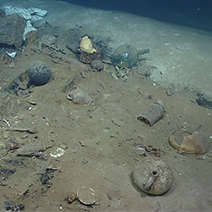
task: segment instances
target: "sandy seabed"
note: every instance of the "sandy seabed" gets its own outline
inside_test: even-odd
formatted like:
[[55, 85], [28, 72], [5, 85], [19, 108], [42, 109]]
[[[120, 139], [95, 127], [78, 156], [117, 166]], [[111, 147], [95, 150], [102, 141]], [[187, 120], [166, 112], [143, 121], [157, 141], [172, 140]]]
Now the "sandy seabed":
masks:
[[[9, 202], [14, 204], [23, 203], [26, 211], [80, 211], [84, 210], [93, 211], [211, 211], [211, 199], [212, 189], [210, 182], [212, 175], [211, 163], [212, 159], [211, 149], [205, 155], [196, 155], [180, 154], [169, 145], [168, 138], [173, 130], [176, 130], [176, 139], [180, 142], [186, 136], [193, 133], [198, 128], [207, 135], [209, 141], [211, 141], [211, 110], [200, 106], [196, 104], [197, 91], [211, 97], [212, 92], [211, 79], [211, 72], [212, 38], [209, 33], [179, 26], [163, 23], [146, 18], [115, 11], [101, 11], [60, 2], [40, 1], [14, 2], [2, 1], [1, 5], [11, 5], [25, 7], [33, 6], [49, 11], [45, 19], [52, 27], [40, 29], [38, 33], [38, 40], [44, 33], [57, 34], [57, 45], [65, 49], [65, 61], [56, 64], [49, 55], [50, 50], [44, 47], [42, 53], [31, 50], [37, 48], [37, 40], [30, 42], [15, 60], [13, 67], [8, 67], [1, 64], [0, 81], [2, 90], [0, 103], [1, 113], [0, 131], [1, 135], [1, 148], [3, 148], [7, 136], [14, 135], [21, 145], [39, 142], [48, 147], [44, 153], [50, 154], [56, 147], [67, 147], [65, 154], [57, 159], [51, 157], [47, 160], [29, 157], [17, 157], [15, 151], [11, 151], [5, 156], [1, 158], [1, 209], [5, 208], [5, 202]], [[148, 66], [154, 67], [149, 78], [143, 76], [145, 70], [141, 65], [131, 71], [127, 80], [114, 79], [111, 74], [113, 66], [106, 64], [103, 72], [93, 72], [88, 65], [81, 63], [76, 55], [64, 47], [68, 39], [66, 31], [80, 25], [85, 34], [107, 40], [110, 47], [114, 49], [125, 42], [135, 45], [137, 49], [150, 48], [150, 53], [144, 56]], [[131, 183], [131, 174], [136, 163], [142, 160], [142, 156], [138, 155], [135, 149], [138, 144], [155, 147], [160, 153], [160, 157], [169, 165], [173, 172], [174, 179], [172, 187], [164, 196], [150, 196], [138, 191]], [[28, 99], [3, 92], [4, 88], [16, 77], [25, 71], [30, 62], [37, 59], [47, 63], [52, 71], [52, 79], [44, 86], [30, 88], [32, 92], [29, 97], [36, 104], [29, 103]], [[154, 102], [160, 102], [165, 107], [165, 115], [161, 120], [151, 127], [135, 119], [145, 107]], [[77, 105], [67, 99], [63, 89], [74, 78], [74, 86], [79, 87], [88, 93], [93, 99], [93, 105]], [[87, 186], [95, 189], [96, 203], [91, 207], [85, 206], [77, 201], [70, 204], [65, 200], [70, 194], [75, 194], [81, 186]], [[8, 131], [9, 127], [4, 119], [14, 128], [25, 129], [36, 128], [36, 134], [17, 131]], [[2, 168], [17, 170], [14, 174], [7, 173], [5, 178]], [[56, 171], [47, 173], [42, 170], [50, 167]], [[43, 177], [47, 177], [46, 184], [42, 184]]]

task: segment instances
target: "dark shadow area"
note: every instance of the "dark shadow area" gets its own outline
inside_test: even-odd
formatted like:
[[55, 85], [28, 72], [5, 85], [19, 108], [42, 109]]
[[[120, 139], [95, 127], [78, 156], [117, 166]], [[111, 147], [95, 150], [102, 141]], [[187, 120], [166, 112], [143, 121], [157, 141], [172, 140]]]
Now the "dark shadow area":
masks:
[[96, 8], [104, 10], [116, 10], [130, 13], [141, 16], [146, 17], [165, 22], [194, 28], [208, 31], [212, 32], [212, 0], [159, 0], [161, 1], [155, 0], [95, 0], [64, 0], [62, 1], [68, 2], [72, 4], [75, 4], [87, 7]]

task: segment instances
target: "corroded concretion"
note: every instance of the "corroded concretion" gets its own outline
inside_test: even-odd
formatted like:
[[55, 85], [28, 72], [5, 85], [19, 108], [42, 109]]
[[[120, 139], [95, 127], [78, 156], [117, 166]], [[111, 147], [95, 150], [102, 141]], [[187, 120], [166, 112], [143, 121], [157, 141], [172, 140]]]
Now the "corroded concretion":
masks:
[[203, 154], [207, 152], [209, 148], [210, 145], [205, 134], [201, 132], [197, 132], [197, 131], [191, 135], [184, 137], [183, 140], [182, 144], [180, 146], [176, 141], [174, 136], [174, 132], [172, 132], [169, 138], [169, 142], [171, 146], [178, 150], [179, 152], [183, 153], [183, 152], [191, 154]]
[[39, 86], [43, 85], [47, 83], [51, 77], [51, 71], [48, 65], [43, 62], [39, 60], [35, 60], [30, 63], [27, 69], [27, 72], [30, 80], [28, 84], [28, 87], [33, 84], [33, 85], [38, 86]]

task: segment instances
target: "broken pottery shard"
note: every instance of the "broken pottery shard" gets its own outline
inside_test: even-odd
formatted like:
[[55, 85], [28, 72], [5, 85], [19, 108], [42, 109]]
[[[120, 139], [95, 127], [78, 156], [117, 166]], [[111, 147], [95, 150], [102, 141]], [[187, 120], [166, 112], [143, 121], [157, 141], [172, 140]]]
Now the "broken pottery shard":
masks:
[[180, 145], [177, 143], [173, 134], [173, 133], [170, 135], [169, 140], [170, 145], [176, 149], [181, 152], [183, 152], [191, 154], [203, 154], [207, 152], [209, 148], [210, 145], [205, 134], [201, 132], [197, 132], [197, 131], [191, 135], [184, 137], [183, 140], [182, 144]]

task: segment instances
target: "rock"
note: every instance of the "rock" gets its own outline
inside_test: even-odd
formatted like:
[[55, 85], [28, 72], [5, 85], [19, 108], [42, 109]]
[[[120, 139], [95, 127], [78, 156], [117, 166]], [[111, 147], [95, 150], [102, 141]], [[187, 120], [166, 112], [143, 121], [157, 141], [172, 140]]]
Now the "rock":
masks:
[[14, 15], [10, 15], [2, 17], [1, 16], [0, 25], [1, 32], [0, 35], [0, 44], [6, 46], [15, 46], [15, 48], [19, 48], [22, 46], [23, 42], [23, 35], [25, 28], [26, 24], [26, 20], [22, 17], [16, 14], [12, 14]]
[[16, 14], [23, 18], [27, 20], [26, 24], [25, 25], [25, 30], [23, 34], [23, 39], [25, 42], [28, 33], [32, 31], [36, 31], [37, 30], [36, 28], [32, 26], [32, 23], [43, 20], [44, 16], [48, 13], [46, 12], [48, 11], [37, 8], [32, 7], [25, 9], [27, 8], [17, 7], [9, 6], [5, 6], [4, 8], [6, 15], [9, 15]]
[[5, 14], [4, 10], [0, 9], [0, 16], [1, 18], [5, 16]]
[[100, 60], [93, 60], [91, 63], [91, 68], [95, 71], [100, 71], [104, 70], [104, 63]]
[[66, 44], [66, 48], [73, 52], [74, 54], [78, 54], [79, 52], [78, 48], [79, 50], [79, 44], [77, 42], [73, 41], [70, 41]]

